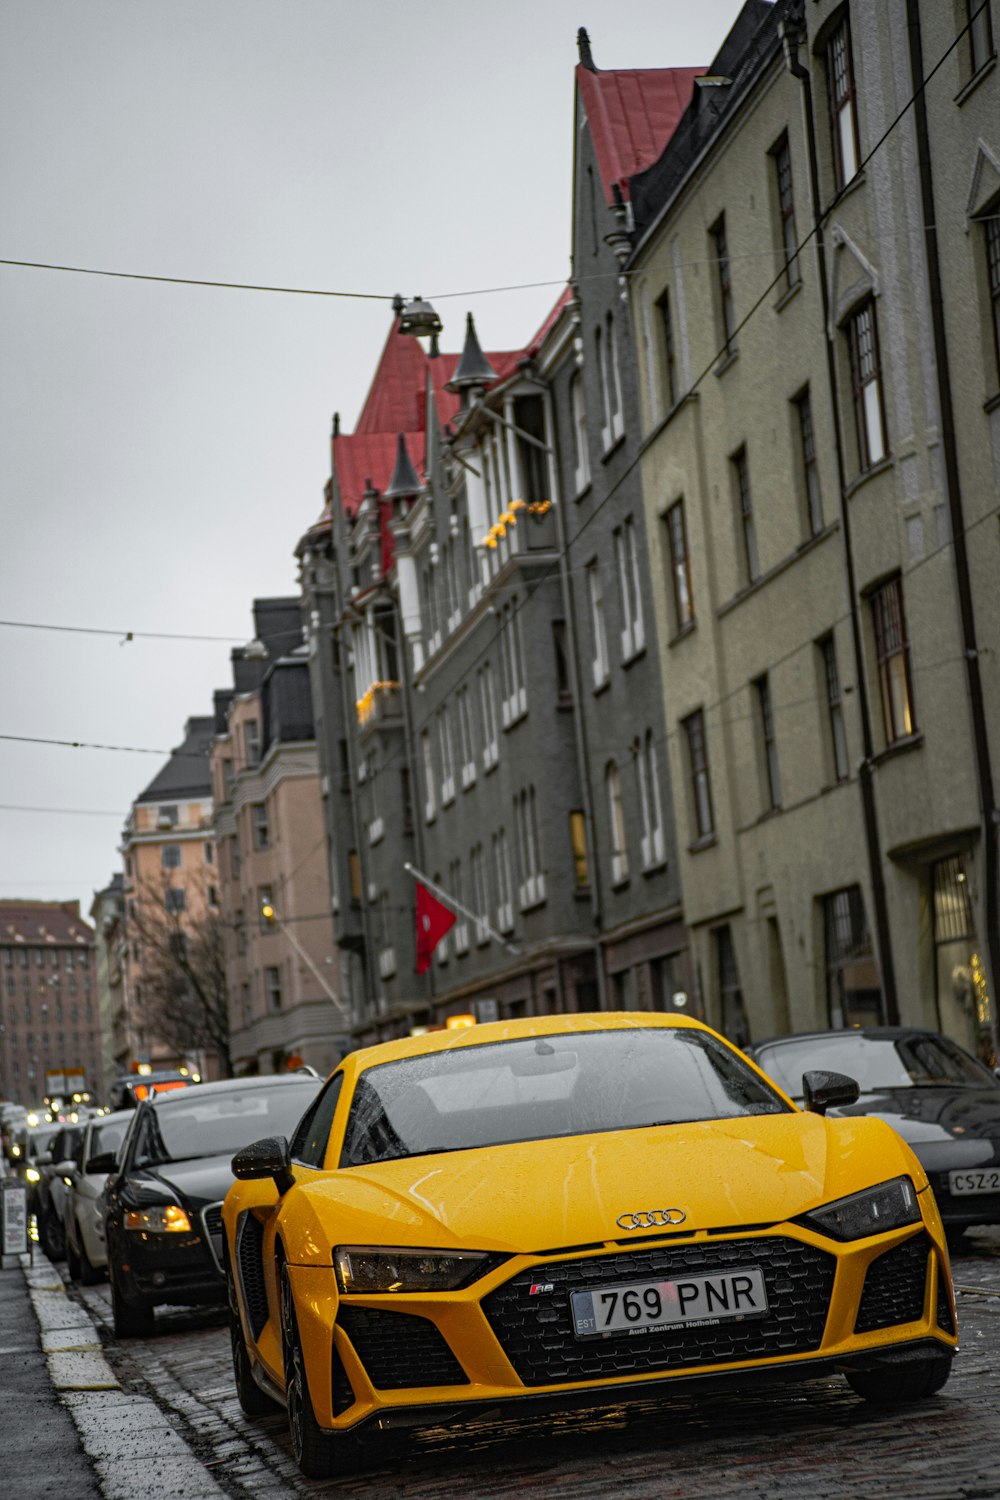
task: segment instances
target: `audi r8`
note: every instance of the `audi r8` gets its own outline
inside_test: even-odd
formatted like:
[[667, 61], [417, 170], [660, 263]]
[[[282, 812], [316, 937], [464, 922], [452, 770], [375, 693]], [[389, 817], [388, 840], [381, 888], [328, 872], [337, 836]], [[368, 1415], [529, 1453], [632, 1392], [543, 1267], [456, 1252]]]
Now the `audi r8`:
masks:
[[836, 1068], [859, 1081], [860, 1098], [842, 1109], [846, 1115], [874, 1115], [890, 1124], [911, 1146], [928, 1175], [953, 1248], [973, 1225], [1000, 1224], [1000, 1078], [955, 1042], [935, 1031], [908, 1027], [873, 1027], [789, 1036], [762, 1042], [749, 1049], [751, 1057], [794, 1098], [801, 1095], [802, 1070]]
[[957, 1342], [946, 1238], [923, 1167], [905, 1142], [879, 1119], [826, 1118], [825, 1109], [856, 1097], [857, 1085], [839, 1073], [810, 1073], [802, 1110], [735, 1047], [690, 1017], [622, 1013], [566, 1015], [496, 1023], [387, 1042], [345, 1057], [289, 1140], [265, 1138], [236, 1155], [223, 1220], [235, 1383], [244, 1411], [259, 1415], [285, 1405], [294, 1453], [304, 1473], [317, 1478], [364, 1465], [388, 1427], [459, 1422], [486, 1411], [528, 1414], [543, 1406], [585, 1407], [704, 1386], [845, 1375], [856, 1393], [872, 1402], [915, 1401], [944, 1386]]

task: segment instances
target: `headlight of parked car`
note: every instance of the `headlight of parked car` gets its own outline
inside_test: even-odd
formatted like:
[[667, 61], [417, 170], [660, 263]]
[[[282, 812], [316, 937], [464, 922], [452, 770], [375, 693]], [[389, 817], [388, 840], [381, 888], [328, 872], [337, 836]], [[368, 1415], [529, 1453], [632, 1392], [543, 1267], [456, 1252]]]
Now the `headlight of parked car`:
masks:
[[25, 1172], [26, 1181], [34, 1183], [40, 1181], [40, 1174], [38, 1170], [29, 1166]]
[[124, 1229], [129, 1230], [159, 1233], [170, 1232], [189, 1232], [192, 1226], [186, 1212], [175, 1204], [166, 1204], [127, 1212], [124, 1221]]
[[488, 1254], [461, 1251], [444, 1254], [428, 1249], [383, 1248], [364, 1246], [336, 1246], [333, 1253], [339, 1288], [344, 1293], [430, 1292], [455, 1290], [475, 1278], [480, 1269], [494, 1258]]
[[921, 1215], [912, 1181], [908, 1176], [902, 1176], [877, 1186], [832, 1202], [803, 1216], [800, 1222], [837, 1240], [850, 1241], [885, 1232], [919, 1221]]

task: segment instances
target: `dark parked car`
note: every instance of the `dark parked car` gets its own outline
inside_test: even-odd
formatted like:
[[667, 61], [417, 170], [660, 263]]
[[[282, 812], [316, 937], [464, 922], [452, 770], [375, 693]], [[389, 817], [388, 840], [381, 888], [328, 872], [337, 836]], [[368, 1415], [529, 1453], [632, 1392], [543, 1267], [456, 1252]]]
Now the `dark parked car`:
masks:
[[64, 1211], [68, 1188], [67, 1178], [74, 1168], [74, 1156], [82, 1140], [85, 1126], [63, 1124], [57, 1129], [38, 1164], [39, 1179], [35, 1185], [34, 1204], [40, 1243], [47, 1256], [54, 1261], [65, 1257]]
[[842, 1115], [874, 1115], [888, 1122], [908, 1142], [927, 1172], [950, 1240], [955, 1244], [969, 1226], [1000, 1223], [1000, 1080], [959, 1045], [937, 1032], [913, 1028], [872, 1027], [792, 1036], [765, 1041], [746, 1049], [760, 1067], [796, 1100], [802, 1098], [802, 1073], [807, 1070], [838, 1071], [856, 1080], [861, 1090], [858, 1102], [830, 1111]]
[[233, 1180], [231, 1157], [249, 1143], [268, 1136], [289, 1136], [322, 1085], [319, 1078], [293, 1074], [237, 1079], [154, 1095], [142, 1102], [103, 1194], [108, 1263], [115, 1331], [121, 1337], [149, 1335], [154, 1329], [154, 1305], [215, 1305], [227, 1300], [222, 1261], [221, 1205]]

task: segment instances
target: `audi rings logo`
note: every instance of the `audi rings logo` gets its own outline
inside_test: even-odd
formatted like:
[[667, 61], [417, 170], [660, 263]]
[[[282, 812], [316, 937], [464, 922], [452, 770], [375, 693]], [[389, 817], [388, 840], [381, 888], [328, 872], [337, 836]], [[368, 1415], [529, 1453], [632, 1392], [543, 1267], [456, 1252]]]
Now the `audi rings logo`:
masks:
[[630, 1213], [624, 1213], [617, 1218], [616, 1223], [623, 1230], [648, 1229], [676, 1225], [685, 1221], [687, 1213], [677, 1208], [668, 1208], [655, 1210]]

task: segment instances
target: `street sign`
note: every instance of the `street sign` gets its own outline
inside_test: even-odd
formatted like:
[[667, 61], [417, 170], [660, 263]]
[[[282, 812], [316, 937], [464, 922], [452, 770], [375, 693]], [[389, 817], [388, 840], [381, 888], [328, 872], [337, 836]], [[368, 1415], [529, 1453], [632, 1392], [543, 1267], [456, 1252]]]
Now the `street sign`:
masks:
[[0, 1182], [0, 1240], [3, 1257], [26, 1254], [28, 1249], [27, 1191], [23, 1183], [7, 1180]]

